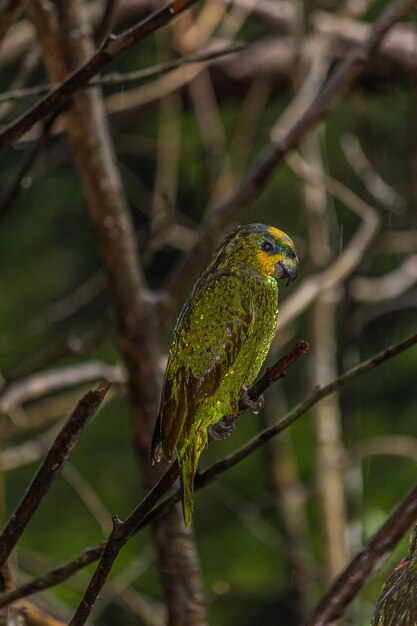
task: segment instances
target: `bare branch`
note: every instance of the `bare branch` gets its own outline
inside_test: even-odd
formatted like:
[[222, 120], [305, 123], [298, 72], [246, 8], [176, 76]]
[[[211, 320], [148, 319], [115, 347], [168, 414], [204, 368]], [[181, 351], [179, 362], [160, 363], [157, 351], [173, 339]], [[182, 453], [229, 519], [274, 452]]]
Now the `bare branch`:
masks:
[[86, 621], [109, 574], [117, 555], [149, 512], [173, 484], [179, 475], [178, 462], [175, 460], [161, 477], [157, 483], [142, 500], [124, 523], [120, 521], [117, 516], [113, 516], [113, 529], [107, 541], [96, 570], [75, 613], [68, 626], [82, 626]]
[[393, 253], [402, 255], [407, 254], [417, 253], [417, 231], [411, 230], [402, 230], [398, 231], [394, 231], [382, 232], [375, 243], [373, 251], [380, 253]]
[[102, 41], [109, 33], [113, 32], [114, 28], [114, 19], [116, 12], [118, 8], [118, 0], [105, 0], [104, 7], [102, 14], [98, 23], [94, 31], [96, 41]]
[[18, 139], [38, 121], [50, 113], [58, 109], [68, 102], [69, 98], [73, 92], [85, 86], [93, 75], [98, 73], [118, 56], [167, 24], [185, 10], [194, 4], [198, 0], [172, 0], [166, 5], [156, 11], [139, 23], [120, 34], [107, 36], [96, 52], [80, 67], [76, 70], [55, 89], [36, 104], [27, 112], [20, 116], [0, 133], [0, 149], [9, 145]]
[[279, 325], [281, 330], [292, 320], [299, 316], [316, 298], [321, 292], [337, 285], [346, 280], [361, 261], [365, 253], [377, 234], [380, 226], [380, 221], [378, 215], [374, 209], [348, 188], [339, 181], [329, 176], [320, 174], [310, 166], [296, 153], [287, 158], [291, 166], [297, 174], [316, 185], [323, 185], [326, 190], [352, 210], [362, 219], [362, 223], [340, 256], [330, 264], [328, 268], [305, 279], [293, 293], [286, 299], [281, 308], [279, 318]]
[[[17, 613], [24, 617], [24, 622], [25, 626], [65, 626], [64, 622], [46, 614], [33, 605], [23, 599], [13, 608]], [[22, 623], [20, 622], [12, 622], [15, 623]]]
[[[86, 193], [88, 209], [106, 273], [118, 328], [117, 342], [129, 375], [129, 386], [132, 415], [136, 434], [135, 441], [144, 481], [149, 486], [155, 481], [159, 468], [152, 468], [149, 462], [149, 441], [160, 392], [159, 347], [155, 327], [154, 311], [155, 303], [146, 283], [131, 215], [126, 200], [100, 91], [96, 88], [73, 93], [72, 106], [66, 114], [66, 124], [74, 161]], [[174, 16], [192, 4], [195, 0], [177, 0], [119, 37], [106, 39], [100, 52], [95, 53], [85, 3], [76, 0], [59, 2], [59, 12], [55, 5], [37, 0], [25, 0], [37, 30], [50, 80], [57, 82], [65, 78], [70, 70], [75, 70], [75, 83], [71, 77], [63, 83], [73, 89], [80, 77], [86, 77], [95, 64], [104, 65], [116, 54], [170, 21]], [[187, 623], [192, 617], [202, 625], [206, 623], [202, 588], [198, 568], [198, 562], [192, 535], [185, 532], [179, 510], [173, 508], [169, 513], [169, 519], [158, 520], [158, 528], [154, 528], [154, 539], [159, 559], [158, 563], [170, 620]], [[181, 593], [185, 580], [188, 594]], [[171, 541], [167, 543], [168, 528]]]
[[[38, 47], [34, 47], [27, 52], [21, 63], [18, 71], [11, 83], [8, 89], [10, 91], [21, 89], [26, 85], [39, 63], [40, 57]], [[3, 120], [13, 108], [13, 100], [0, 104], [0, 120]]]
[[360, 73], [368, 60], [375, 52], [386, 34], [395, 23], [406, 16], [416, 5], [415, 0], [397, 0], [391, 3], [376, 22], [369, 36], [364, 43], [353, 48], [335, 70], [331, 77], [325, 80], [317, 96], [310, 105], [280, 137], [270, 143], [261, 155], [239, 187], [226, 201], [219, 205], [202, 228], [199, 240], [181, 260], [170, 275], [166, 285], [166, 310], [175, 302], [182, 299], [190, 278], [190, 267], [199, 267], [207, 253], [230, 226], [240, 209], [254, 198], [264, 186], [274, 171], [283, 161], [287, 153], [313, 128], [326, 116], [331, 112], [339, 98], [346, 92], [354, 80]]
[[[196, 475], [195, 490], [199, 490], [210, 484], [229, 468], [235, 465], [261, 446], [267, 441], [287, 428], [301, 417], [306, 411], [323, 398], [364, 374], [411, 347], [417, 343], [417, 333], [394, 345], [347, 372], [328, 385], [318, 389], [273, 426], [263, 431], [235, 453], [215, 463], [206, 470]], [[63, 565], [9, 592], [0, 595], [0, 608], [20, 598], [43, 590], [59, 584], [84, 567], [100, 558], [103, 554], [105, 544], [101, 543], [81, 553]], [[138, 524], [132, 532], [139, 530], [149, 523], [165, 513], [170, 507], [180, 499], [180, 494], [179, 490], [171, 496], [156, 504], [160, 498], [175, 481], [178, 474], [178, 467], [175, 461], [168, 469], [162, 477], [166, 482], [162, 484], [158, 483], [138, 506], [127, 521], [133, 519], [132, 525]], [[255, 385], [261, 394], [265, 389], [265, 381], [270, 375], [271, 370], [281, 377], [288, 365], [287, 359], [292, 360], [296, 353], [293, 348], [281, 361], [282, 365], [278, 367], [279, 362], [268, 371], [264, 375]], [[253, 389], [248, 392], [252, 399], [257, 399], [252, 395]], [[143, 511], [145, 503], [148, 511]], [[153, 506], [152, 502], [157, 505], [152, 508], [147, 508]]]
[[91, 361], [75, 365], [67, 366], [35, 374], [25, 379], [17, 381], [7, 386], [0, 396], [0, 412], [7, 413], [20, 404], [40, 397], [56, 390], [94, 381], [105, 378], [118, 383], [122, 383], [126, 382], [126, 372], [119, 366], [109, 366], [108, 364], [97, 361]]
[[77, 556], [66, 563], [48, 572], [44, 575], [36, 578], [10, 591], [0, 595], [0, 606], [5, 606], [18, 599], [24, 597], [34, 594], [57, 585], [66, 580], [81, 569], [99, 559], [104, 550], [105, 544], [106, 543], [102, 542], [91, 548], [87, 549]]
[[373, 573], [381, 567], [396, 544], [417, 519], [417, 485], [400, 503], [374, 536], [368, 541], [362, 549], [338, 577], [302, 626], [327, 626], [342, 615], [348, 605]]
[[53, 482], [59, 474], [68, 456], [76, 444], [82, 432], [104, 399], [111, 385], [111, 382], [103, 382], [94, 390], [89, 391], [80, 401], [57, 436], [44, 461], [33, 478], [29, 487], [6, 526], [0, 537], [0, 567], [3, 566], [34, 513]]
[[394, 434], [375, 436], [358, 443], [348, 450], [343, 461], [346, 467], [349, 467], [363, 461], [369, 457], [380, 456], [397, 456], [412, 460], [417, 463], [417, 439], [413, 436]]
[[[88, 82], [84, 87], [103, 86], [124, 86], [136, 83], [162, 75], [184, 65], [189, 65], [197, 63], [205, 63], [240, 52], [246, 48], [245, 44], [241, 43], [235, 44], [212, 49], [188, 56], [181, 57], [171, 61], [140, 70], [122, 73], [118, 72], [107, 73], [100, 77], [95, 77]], [[59, 88], [59, 84], [53, 83], [48, 83], [30, 87], [10, 90], [4, 93], [0, 94], [0, 103], [12, 101], [16, 101], [46, 94], [53, 89]]]
[[215, 463], [207, 470], [196, 477], [196, 488], [199, 488], [200, 482], [205, 485], [215, 479], [221, 473], [234, 466], [260, 447], [267, 441], [287, 428], [301, 417], [308, 410], [323, 398], [340, 389], [347, 384], [390, 359], [413, 346], [417, 343], [417, 332], [403, 341], [392, 346], [358, 365], [325, 386], [319, 387], [311, 394], [274, 425], [262, 431], [231, 455]]
[[[119, 552], [156, 504], [172, 485], [179, 475], [178, 461], [176, 459], [168, 468], [156, 484], [126, 520], [122, 523], [117, 517], [113, 516], [113, 530], [108, 539], [99, 563], [80, 604], [68, 626], [82, 626], [86, 621], [102, 588], [105, 583], [114, 562]], [[303, 354], [307, 351], [309, 345], [305, 342], [299, 342], [291, 352], [286, 355], [273, 367], [268, 369], [259, 384], [259, 389], [265, 389], [286, 374], [287, 368], [292, 364]], [[256, 390], [252, 388], [249, 394], [253, 400]], [[260, 393], [256, 393], [258, 398]]]
[[349, 163], [359, 179], [360, 178], [371, 195], [393, 211], [396, 211], [403, 206], [403, 198], [390, 186], [384, 181], [366, 156], [357, 137], [354, 134], [346, 133], [341, 137], [341, 146]]
[[356, 277], [351, 281], [350, 290], [352, 296], [356, 301], [370, 303], [382, 302], [392, 300], [398, 297], [414, 285], [417, 281], [417, 254], [413, 254], [406, 258], [402, 264], [398, 267], [384, 275], [376, 277]]

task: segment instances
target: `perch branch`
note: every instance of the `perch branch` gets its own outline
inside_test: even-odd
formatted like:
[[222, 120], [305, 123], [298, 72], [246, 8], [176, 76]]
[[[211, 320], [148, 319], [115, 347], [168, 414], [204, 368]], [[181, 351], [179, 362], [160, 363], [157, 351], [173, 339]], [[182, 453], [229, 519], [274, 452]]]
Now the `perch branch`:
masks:
[[284, 417], [275, 424], [259, 433], [239, 449], [227, 457], [215, 463], [201, 475], [197, 474], [196, 489], [202, 480], [204, 486], [216, 478], [221, 473], [234, 466], [271, 439], [286, 429], [322, 399], [337, 391], [347, 384], [380, 365], [387, 360], [403, 352], [417, 343], [417, 332], [406, 339], [373, 356], [334, 380], [325, 386], [319, 387]]
[[[267, 441], [287, 428], [300, 417], [310, 408], [324, 397], [341, 388], [348, 383], [394, 357], [417, 343], [417, 332], [403, 341], [392, 346], [355, 367], [324, 387], [318, 389], [273, 426], [263, 431], [235, 453], [226, 458], [215, 463], [205, 471], [197, 474], [195, 482], [195, 491], [200, 490], [213, 482], [221, 474], [238, 463]], [[100, 558], [105, 548], [105, 543], [101, 543], [86, 550], [63, 565], [9, 592], [0, 595], [0, 608], [18, 599], [46, 589], [59, 584], [84, 567]], [[133, 532], [143, 527], [166, 512], [181, 497], [178, 491], [144, 513], [140, 503], [131, 516], [136, 515], [137, 526]], [[283, 375], [293, 358], [301, 347], [297, 345], [280, 360], [283, 364], [281, 375], [278, 366], [279, 362], [270, 368], [264, 375], [248, 392], [251, 399], [255, 401], [254, 386], [262, 394], [268, 386], [267, 381], [269, 377], [270, 384]], [[167, 489], [172, 486], [178, 474], [178, 466], [171, 475], [172, 467], [177, 464], [174, 462], [165, 473], [162, 478], [169, 476]], [[158, 483], [146, 497], [148, 504], [152, 504], [150, 496], [153, 491], [157, 489], [160, 496], [164, 494]], [[157, 502], [158, 498], [153, 496], [152, 501]]]
[[6, 526], [0, 537], [0, 567], [3, 566], [31, 518], [45, 495], [60, 472], [70, 453], [76, 444], [82, 432], [104, 399], [112, 383], [106, 381], [102, 383], [94, 390], [90, 390], [79, 402], [64, 426], [58, 434], [44, 461], [38, 470], [26, 492]]
[[[176, 480], [179, 474], [178, 460], [175, 460], [168, 468], [156, 484], [143, 499], [127, 519], [123, 522], [113, 515], [113, 529], [108, 539], [95, 572], [78, 608], [68, 626], [81, 626], [85, 623], [108, 576], [115, 560], [119, 552], [146, 517]], [[252, 387], [250, 394], [251, 399], [257, 399], [262, 392], [274, 382], [285, 376], [288, 367], [292, 364], [303, 354], [308, 350], [309, 346], [306, 342], [298, 342], [295, 347], [274, 366], [268, 369], [258, 384]]]

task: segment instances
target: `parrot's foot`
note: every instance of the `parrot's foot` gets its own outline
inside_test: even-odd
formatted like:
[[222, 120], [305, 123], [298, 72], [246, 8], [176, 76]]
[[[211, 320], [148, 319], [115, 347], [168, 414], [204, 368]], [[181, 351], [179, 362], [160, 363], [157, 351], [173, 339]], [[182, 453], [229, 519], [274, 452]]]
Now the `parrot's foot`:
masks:
[[235, 428], [235, 419], [225, 416], [217, 423], [208, 427], [207, 432], [210, 440], [225, 440], [231, 435]]
[[243, 386], [241, 390], [239, 400], [239, 404], [244, 408], [250, 409], [253, 413], [258, 414], [263, 407], [264, 403], [264, 396], [260, 395], [257, 400], [252, 400], [249, 396], [247, 387]]

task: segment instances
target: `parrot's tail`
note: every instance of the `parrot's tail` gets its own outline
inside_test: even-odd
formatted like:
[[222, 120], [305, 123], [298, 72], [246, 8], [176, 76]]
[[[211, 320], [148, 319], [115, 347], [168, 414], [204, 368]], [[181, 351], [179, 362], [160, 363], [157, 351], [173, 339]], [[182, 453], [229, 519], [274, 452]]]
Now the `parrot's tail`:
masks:
[[185, 526], [188, 528], [190, 525], [192, 520], [192, 516], [194, 509], [194, 475], [184, 464], [181, 468], [180, 482], [181, 486], [182, 502], [182, 506]]
[[190, 526], [194, 509], [194, 478], [197, 468], [199, 457], [206, 444], [207, 440], [201, 433], [196, 435], [193, 441], [178, 454], [178, 461], [180, 469], [180, 479], [182, 499], [182, 504], [184, 520], [186, 527]]

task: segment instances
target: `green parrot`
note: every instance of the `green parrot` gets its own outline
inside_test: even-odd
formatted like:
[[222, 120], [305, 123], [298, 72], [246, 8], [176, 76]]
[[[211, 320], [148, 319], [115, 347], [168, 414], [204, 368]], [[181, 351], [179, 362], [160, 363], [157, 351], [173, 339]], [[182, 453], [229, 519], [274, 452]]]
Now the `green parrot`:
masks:
[[371, 626], [417, 626], [417, 525], [411, 536], [407, 555], [395, 568], [388, 577], [383, 587], [372, 619]]
[[235, 416], [238, 412], [239, 401], [254, 409], [246, 394], [246, 387], [253, 383], [265, 359], [276, 331], [278, 308], [278, 279], [288, 279], [287, 284], [296, 278], [298, 271], [298, 259], [294, 244], [288, 235], [274, 227], [261, 224], [251, 224], [236, 228], [223, 242], [214, 253], [206, 268], [197, 281], [177, 320], [169, 353], [158, 416], [152, 441], [151, 458], [153, 462], [159, 461], [163, 453], [170, 462], [175, 454], [179, 462], [184, 520], [187, 527], [192, 520], [194, 479], [199, 458], [208, 442], [208, 431], [225, 416]]

